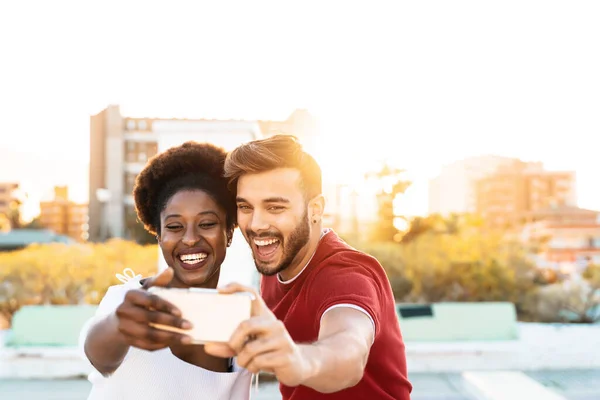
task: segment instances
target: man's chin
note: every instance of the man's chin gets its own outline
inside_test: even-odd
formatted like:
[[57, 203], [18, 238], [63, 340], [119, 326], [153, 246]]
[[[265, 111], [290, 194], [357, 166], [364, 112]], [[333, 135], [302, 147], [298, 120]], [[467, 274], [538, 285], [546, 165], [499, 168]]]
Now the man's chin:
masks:
[[258, 272], [262, 275], [267, 276], [271, 276], [275, 275], [281, 271], [280, 265], [274, 262], [263, 262], [257, 261], [255, 258], [255, 265]]

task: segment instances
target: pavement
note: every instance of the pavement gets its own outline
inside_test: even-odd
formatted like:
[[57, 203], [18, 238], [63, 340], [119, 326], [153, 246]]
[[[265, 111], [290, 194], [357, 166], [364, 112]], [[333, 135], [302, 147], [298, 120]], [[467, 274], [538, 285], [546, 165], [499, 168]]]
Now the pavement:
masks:
[[[0, 399], [5, 400], [85, 400], [90, 389], [89, 381], [82, 379], [48, 380], [31, 380], [5, 379], [0, 381]], [[571, 370], [523, 372], [528, 376], [567, 400], [600, 400], [600, 369], [588, 370]], [[416, 373], [409, 376], [414, 388], [411, 400], [478, 400], [466, 387], [461, 373]], [[258, 392], [252, 395], [252, 400], [275, 400], [280, 399], [277, 385], [272, 383], [260, 384]]]

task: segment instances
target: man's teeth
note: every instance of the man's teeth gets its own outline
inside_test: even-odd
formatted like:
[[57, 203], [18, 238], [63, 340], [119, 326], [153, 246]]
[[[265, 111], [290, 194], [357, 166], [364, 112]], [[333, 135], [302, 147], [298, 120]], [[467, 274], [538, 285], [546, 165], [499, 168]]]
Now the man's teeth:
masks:
[[196, 254], [189, 254], [181, 255], [180, 258], [184, 263], [189, 264], [195, 264], [200, 262], [206, 258], [208, 254], [204, 253], [198, 253]]
[[254, 243], [258, 246], [264, 246], [269, 245], [275, 243], [279, 241], [279, 239], [274, 239], [262, 240], [254, 239]]

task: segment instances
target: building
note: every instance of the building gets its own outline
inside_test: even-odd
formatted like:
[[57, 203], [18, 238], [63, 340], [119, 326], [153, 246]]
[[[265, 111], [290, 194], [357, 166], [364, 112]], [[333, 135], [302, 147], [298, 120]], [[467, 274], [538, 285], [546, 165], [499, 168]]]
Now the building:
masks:
[[90, 240], [97, 241], [112, 237], [135, 239], [144, 234], [136, 218], [133, 203], [132, 192], [136, 177], [151, 157], [160, 152], [189, 140], [201, 142], [207, 141], [231, 150], [244, 142], [281, 133], [293, 134], [301, 139], [302, 143], [309, 142], [315, 138], [316, 121], [306, 110], [296, 110], [286, 121], [255, 121], [233, 120], [135, 118], [121, 115], [119, 106], [112, 105], [91, 117], [90, 136], [89, 218], [89, 232]]
[[[91, 117], [90, 126], [89, 226], [89, 240], [101, 241], [111, 237], [117, 237], [139, 241], [143, 240], [154, 241], [143, 229], [136, 217], [132, 193], [136, 177], [152, 156], [171, 147], [179, 145], [186, 141], [209, 142], [230, 150], [245, 142], [281, 133], [296, 135], [303, 143], [316, 137], [314, 120], [306, 110], [296, 110], [286, 121], [264, 121], [185, 119], [137, 118], [122, 115], [118, 106], [112, 105]], [[220, 282], [236, 281], [255, 286], [259, 283], [249, 247], [236, 229], [233, 241], [221, 270]], [[159, 255], [159, 271], [166, 267], [163, 257]]]
[[429, 182], [429, 213], [447, 215], [453, 213], [471, 213], [476, 212], [477, 208], [476, 199], [476, 185], [478, 180], [496, 171], [500, 166], [510, 164], [516, 160], [512, 158], [488, 155], [488, 156], [472, 157], [452, 163], [443, 167], [439, 175]]
[[15, 211], [18, 211], [19, 204], [18, 203], [19, 200], [16, 194], [19, 189], [19, 183], [8, 182], [10, 183], [0, 183], [0, 230], [9, 230], [14, 223], [13, 219], [15, 218]]
[[477, 181], [476, 188], [476, 209], [490, 227], [502, 228], [513, 227], [528, 221], [528, 217], [534, 213], [548, 208], [552, 206], [576, 206], [575, 173], [564, 171], [549, 171], [545, 170], [542, 163], [533, 163], [514, 160], [512, 163], [500, 166], [496, 171]]
[[522, 229], [522, 239], [537, 249], [536, 260], [539, 267], [553, 269], [566, 274], [580, 273], [591, 264], [600, 265], [600, 212], [571, 206], [557, 206], [533, 212], [528, 215], [529, 222]]
[[54, 196], [53, 200], [40, 202], [40, 215], [39, 220], [41, 225], [57, 234], [67, 236], [79, 242], [85, 241], [89, 238], [88, 229], [88, 205], [73, 202], [69, 200], [68, 193], [68, 188], [65, 186], [58, 186], [54, 188]]

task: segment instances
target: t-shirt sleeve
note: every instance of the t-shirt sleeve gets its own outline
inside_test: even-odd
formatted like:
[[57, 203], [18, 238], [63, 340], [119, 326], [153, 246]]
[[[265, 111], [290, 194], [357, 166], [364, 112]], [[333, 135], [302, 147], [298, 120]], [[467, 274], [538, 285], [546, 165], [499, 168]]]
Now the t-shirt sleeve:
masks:
[[328, 260], [326, 265], [318, 272], [311, 284], [309, 291], [309, 300], [312, 308], [316, 310], [315, 321], [318, 329], [323, 314], [332, 307], [338, 305], [352, 305], [365, 311], [371, 318], [374, 324], [376, 337], [380, 326], [382, 292], [376, 272], [381, 268], [375, 259], [367, 254], [347, 252], [335, 256]]

